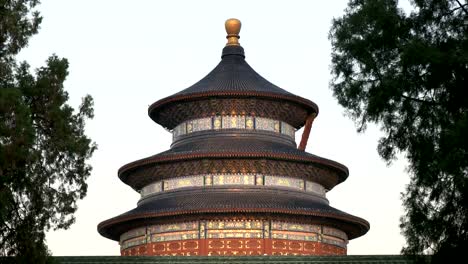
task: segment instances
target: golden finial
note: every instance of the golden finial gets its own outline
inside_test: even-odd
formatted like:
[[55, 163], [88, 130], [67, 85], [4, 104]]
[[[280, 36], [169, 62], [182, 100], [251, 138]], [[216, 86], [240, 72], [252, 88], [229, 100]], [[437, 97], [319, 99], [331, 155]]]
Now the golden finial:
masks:
[[240, 20], [233, 18], [226, 20], [225, 25], [225, 27], [227, 34], [226, 38], [228, 39], [228, 44], [227, 42], [226, 46], [236, 45], [236, 46], [240, 45], [238, 39], [240, 38], [239, 33], [241, 28], [241, 24]]

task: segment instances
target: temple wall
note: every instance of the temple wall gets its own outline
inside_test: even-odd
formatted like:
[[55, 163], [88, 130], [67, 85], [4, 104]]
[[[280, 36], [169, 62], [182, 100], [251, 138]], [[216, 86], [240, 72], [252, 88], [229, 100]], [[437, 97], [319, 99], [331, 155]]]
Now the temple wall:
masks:
[[234, 221], [227, 220], [223, 221], [193, 221], [189, 222], [149, 226], [132, 230], [121, 235], [120, 243], [121, 247], [121, 254], [125, 256], [136, 255], [175, 255], [179, 256], [200, 255], [317, 255], [345, 255], [348, 241], [345, 233], [338, 229], [320, 225], [304, 224], [262, 220], [240, 220]]
[[278, 239], [258, 239], [226, 238], [224, 239], [197, 239], [178, 241], [162, 242], [150, 243], [126, 249], [121, 251], [121, 256], [136, 256], [140, 255], [151, 256], [227, 256], [260, 255], [346, 255], [348, 249], [337, 246], [327, 244], [320, 242], [302, 241]]

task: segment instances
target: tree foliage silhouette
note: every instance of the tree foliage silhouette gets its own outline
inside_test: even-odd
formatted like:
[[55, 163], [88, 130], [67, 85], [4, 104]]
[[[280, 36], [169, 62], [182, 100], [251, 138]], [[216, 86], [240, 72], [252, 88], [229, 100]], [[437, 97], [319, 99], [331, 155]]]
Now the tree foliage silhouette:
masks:
[[333, 20], [329, 37], [332, 44], [332, 75], [331, 87], [339, 103], [345, 108], [348, 115], [355, 120], [359, 132], [364, 131], [368, 123], [378, 123], [384, 133], [378, 144], [378, 152], [383, 159], [390, 163], [398, 153], [403, 153], [409, 161], [410, 182], [402, 197], [406, 213], [401, 219], [402, 232], [406, 238], [407, 244], [402, 251], [408, 254], [433, 254], [434, 261], [447, 254], [463, 253], [468, 246], [468, 57], [468, 5], [466, 1], [452, 0], [412, 0], [413, 11], [407, 14], [399, 8], [397, 0], [351, 0], [343, 16]]
[[85, 120], [93, 117], [93, 101], [91, 96], [84, 97], [77, 111], [67, 104], [68, 96], [63, 84], [68, 74], [68, 61], [55, 55], [48, 58], [45, 66], [39, 68], [33, 73], [26, 62], [16, 62], [16, 56], [27, 44], [30, 37], [37, 33], [42, 19], [35, 8], [40, 2], [36, 0], [1, 0], [0, 5], [0, 256], [16, 256], [15, 260], [21, 263], [47, 263], [49, 254], [45, 241], [45, 232], [51, 229], [67, 229], [74, 221], [73, 213], [77, 210], [76, 201], [86, 196], [87, 186], [85, 181], [90, 174], [91, 166], [86, 163], [97, 146], [85, 134]]

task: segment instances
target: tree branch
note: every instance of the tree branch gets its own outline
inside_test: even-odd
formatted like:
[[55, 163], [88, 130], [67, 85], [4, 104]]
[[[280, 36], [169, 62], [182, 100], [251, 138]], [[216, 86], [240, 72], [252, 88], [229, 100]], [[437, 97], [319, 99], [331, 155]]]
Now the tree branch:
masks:
[[408, 96], [404, 95], [401, 95], [401, 97], [402, 97], [409, 100], [421, 103], [435, 105], [440, 105], [439, 103], [432, 101], [428, 101], [421, 99]]
[[458, 4], [460, 8], [462, 8], [466, 15], [468, 15], [468, 11], [466, 8], [465, 10], [465, 6], [468, 4], [462, 5], [459, 0], [456, 0], [456, 1]]

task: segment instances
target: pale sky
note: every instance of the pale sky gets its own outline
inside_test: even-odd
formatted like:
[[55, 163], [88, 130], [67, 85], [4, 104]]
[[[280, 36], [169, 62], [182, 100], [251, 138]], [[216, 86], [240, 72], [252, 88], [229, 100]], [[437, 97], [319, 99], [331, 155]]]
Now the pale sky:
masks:
[[[349, 241], [347, 254], [398, 254], [405, 243], [399, 228], [399, 219], [403, 213], [400, 196], [409, 180], [403, 155], [389, 167], [376, 153], [377, 142], [381, 134], [377, 126], [370, 126], [365, 134], [357, 134], [354, 123], [344, 115], [344, 110], [333, 97], [329, 85], [330, 79], [331, 48], [328, 36], [332, 18], [341, 16], [348, 0], [319, 1], [149, 1], [44, 0], [38, 8], [44, 18], [41, 29], [18, 57], [36, 67], [44, 65], [44, 61], [53, 53], [70, 61], [70, 74], [65, 84], [72, 106], [77, 107], [85, 94], [91, 94], [95, 101], [95, 118], [87, 124], [87, 133], [99, 146], [90, 162], [94, 168], [88, 182], [88, 194], [79, 204], [75, 224], [68, 230], [51, 231], [47, 235], [48, 246], [54, 255], [120, 255], [118, 243], [100, 236], [97, 231], [97, 223], [135, 208], [140, 195], [118, 179], [117, 170], [127, 163], [167, 150], [171, 143], [172, 135], [150, 119], [147, 114], [148, 106], [154, 102], [190, 86], [202, 78], [219, 63], [222, 49], [226, 43], [224, 25], [226, 19], [234, 17], [242, 21], [240, 44], [245, 48], [247, 62], [261, 75], [278, 86], [300, 96], [314, 101], [321, 110], [314, 123], [306, 151], [341, 163], [349, 167], [350, 177], [327, 194], [331, 206], [370, 221], [370, 231], [362, 237]], [[296, 133], [296, 143], [300, 141], [302, 129]]]

